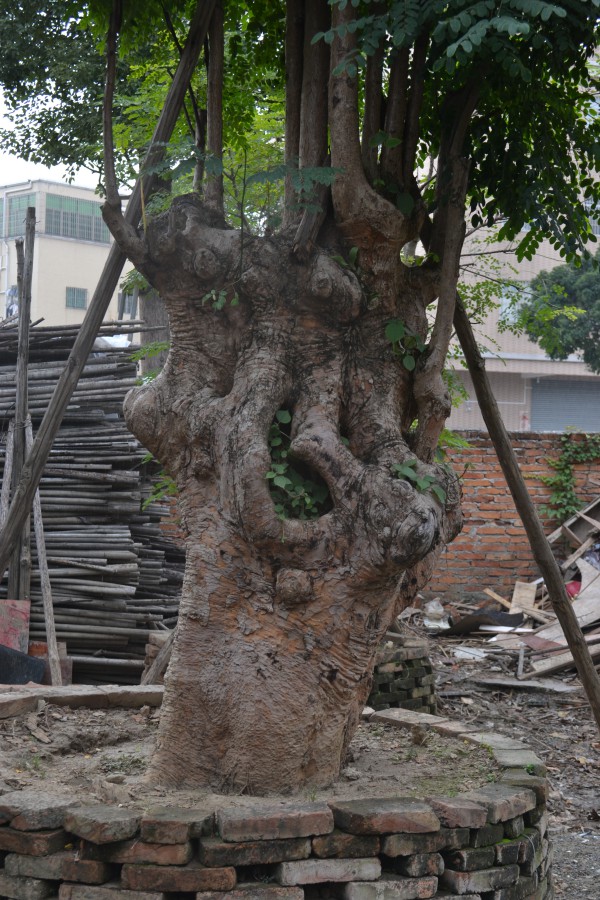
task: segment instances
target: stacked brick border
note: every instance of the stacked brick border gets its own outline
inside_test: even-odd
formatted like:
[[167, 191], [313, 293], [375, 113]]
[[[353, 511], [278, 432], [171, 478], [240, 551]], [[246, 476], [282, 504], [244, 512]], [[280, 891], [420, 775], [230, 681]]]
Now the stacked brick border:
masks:
[[20, 900], [222, 900], [299, 900], [330, 897], [345, 900], [405, 900], [462, 896], [463, 900], [550, 900], [553, 896], [551, 873], [552, 855], [547, 833], [547, 786], [545, 765], [522, 743], [495, 733], [480, 733], [467, 724], [407, 710], [393, 709], [369, 714], [369, 719], [409, 730], [416, 725], [487, 747], [503, 771], [499, 781], [454, 797], [368, 799], [309, 803], [256, 800], [249, 806], [224, 803], [218, 810], [155, 808], [144, 812], [117, 807], [71, 805], [67, 800], [35, 792], [14, 792], [0, 797], [0, 896]]
[[382, 710], [392, 708], [401, 708], [427, 712], [435, 714], [437, 707], [435, 693], [435, 677], [426, 642], [417, 640], [404, 640], [401, 646], [382, 647], [377, 656], [371, 691], [368, 701], [368, 706], [376, 710]]

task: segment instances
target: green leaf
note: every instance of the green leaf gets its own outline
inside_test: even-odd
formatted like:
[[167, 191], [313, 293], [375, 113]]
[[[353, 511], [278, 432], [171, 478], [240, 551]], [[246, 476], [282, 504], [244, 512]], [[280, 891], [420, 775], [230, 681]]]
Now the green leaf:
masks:
[[280, 424], [287, 424], [291, 422], [292, 417], [289, 411], [283, 409], [276, 412], [275, 417]]
[[414, 371], [416, 364], [414, 356], [410, 354], [406, 354], [402, 360], [404, 367], [409, 371]]
[[388, 323], [385, 329], [385, 336], [393, 344], [402, 340], [406, 332], [404, 323], [400, 319], [395, 319]]
[[273, 484], [279, 487], [284, 489], [292, 485], [290, 479], [282, 475], [276, 475], [273, 479]]
[[436, 497], [443, 506], [446, 501], [446, 493], [442, 487], [439, 484], [435, 483], [430, 486], [431, 491]]

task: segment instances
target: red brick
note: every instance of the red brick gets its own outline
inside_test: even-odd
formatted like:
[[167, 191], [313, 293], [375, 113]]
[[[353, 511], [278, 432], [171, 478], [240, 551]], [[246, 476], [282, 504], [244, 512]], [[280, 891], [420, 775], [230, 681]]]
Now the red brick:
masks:
[[333, 829], [333, 816], [326, 803], [291, 804], [282, 802], [266, 802], [249, 807], [222, 809], [217, 812], [217, 828], [224, 841], [245, 841], [295, 838], [330, 833]]
[[142, 818], [141, 813], [135, 813], [126, 809], [103, 805], [71, 809], [66, 812], [64, 822], [65, 829], [71, 833], [97, 844], [111, 843], [132, 837], [138, 830]]
[[272, 864], [292, 860], [304, 859], [310, 857], [311, 847], [310, 838], [301, 838], [281, 840], [262, 840], [250, 842], [238, 842], [234, 843], [208, 838], [199, 841], [198, 856], [201, 862], [206, 866], [249, 865]]
[[41, 831], [29, 833], [12, 829], [4, 825], [0, 830], [0, 850], [33, 856], [45, 856], [64, 849], [69, 839], [64, 829], [56, 829], [48, 831]]
[[102, 860], [113, 863], [142, 863], [171, 866], [176, 865], [184, 865], [192, 859], [193, 851], [192, 845], [189, 841], [184, 844], [161, 844], [147, 843], [136, 839], [98, 846], [85, 840], [81, 842], [81, 858], [88, 859]]
[[122, 867], [121, 878], [123, 887], [129, 890], [155, 890], [171, 892], [221, 891], [228, 891], [234, 888], [236, 884], [236, 871], [234, 867], [212, 868], [206, 867], [195, 861], [183, 866], [135, 865], [127, 864]]
[[36, 857], [13, 854], [9, 854], [4, 861], [4, 869], [7, 874], [13, 876], [22, 876], [79, 882], [94, 884], [101, 884], [110, 880], [114, 873], [114, 867], [100, 861], [86, 860], [80, 859], [76, 850], [59, 852], [45, 857]]

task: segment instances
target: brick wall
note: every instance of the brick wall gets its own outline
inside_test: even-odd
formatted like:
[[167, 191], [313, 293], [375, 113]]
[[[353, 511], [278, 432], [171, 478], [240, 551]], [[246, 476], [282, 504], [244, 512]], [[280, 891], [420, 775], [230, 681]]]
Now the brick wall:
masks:
[[[458, 474], [462, 474], [464, 523], [463, 531], [447, 549], [440, 560], [436, 573], [424, 592], [427, 596], [442, 595], [458, 597], [479, 592], [488, 587], [507, 597], [511, 595], [515, 580], [533, 580], [539, 576], [526, 536], [488, 434], [483, 432], [462, 432], [461, 436], [469, 442], [469, 448], [451, 451], [451, 461]], [[549, 500], [549, 490], [539, 479], [540, 475], [553, 474], [547, 460], [559, 459], [561, 434], [513, 433], [510, 437], [529, 491], [538, 511]], [[577, 465], [576, 470], [578, 495], [584, 505], [600, 495], [600, 461]], [[558, 523], [542, 518], [547, 533], [553, 532]]]

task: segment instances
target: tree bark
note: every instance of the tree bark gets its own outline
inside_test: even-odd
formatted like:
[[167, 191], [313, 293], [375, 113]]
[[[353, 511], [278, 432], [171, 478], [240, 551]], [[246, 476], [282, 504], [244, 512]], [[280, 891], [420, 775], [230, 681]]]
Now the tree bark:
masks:
[[[172, 348], [160, 377], [128, 395], [125, 411], [129, 426], [177, 480], [182, 517], [188, 533], [186, 574], [176, 639], [167, 676], [158, 747], [148, 777], [169, 784], [206, 784], [218, 790], [245, 790], [259, 794], [329, 783], [335, 778], [367, 693], [375, 652], [394, 615], [401, 573], [453, 536], [461, 524], [455, 479], [443, 469], [413, 461], [422, 476], [429, 475], [446, 493], [448, 502], [395, 476], [391, 465], [410, 456], [399, 426], [390, 427], [385, 420], [404, 421], [411, 394], [398, 389], [399, 364], [385, 336], [385, 312], [370, 310], [358, 277], [319, 250], [302, 263], [293, 254], [294, 232], [247, 241], [192, 196], [174, 199], [170, 212], [150, 221], [137, 265], [165, 299], [171, 320]], [[266, 476], [272, 465], [268, 432], [281, 409], [291, 410], [289, 461], [327, 484], [331, 508], [313, 519], [278, 518]], [[416, 291], [407, 268], [402, 302], [411, 307]], [[227, 298], [222, 308], [214, 308], [209, 287]], [[176, 733], [186, 733], [185, 741], [172, 742]]]

